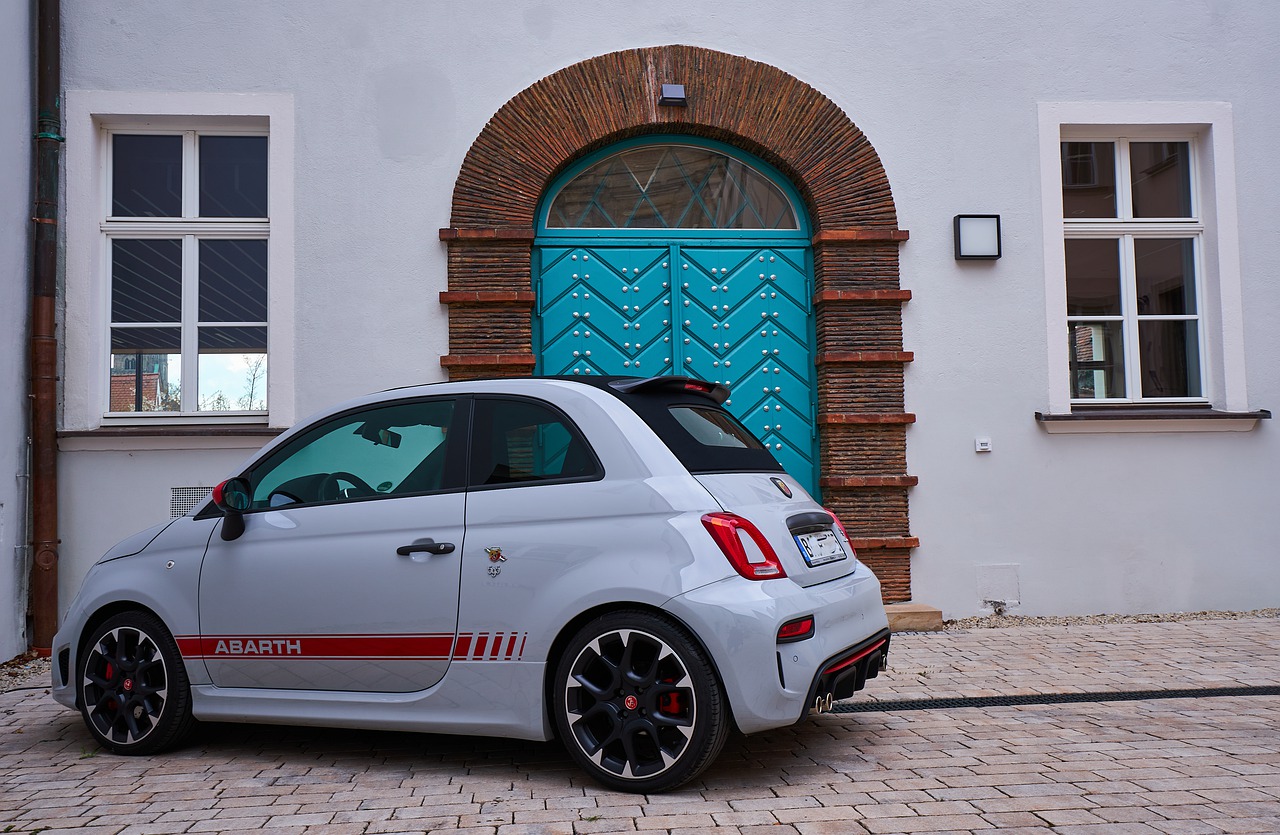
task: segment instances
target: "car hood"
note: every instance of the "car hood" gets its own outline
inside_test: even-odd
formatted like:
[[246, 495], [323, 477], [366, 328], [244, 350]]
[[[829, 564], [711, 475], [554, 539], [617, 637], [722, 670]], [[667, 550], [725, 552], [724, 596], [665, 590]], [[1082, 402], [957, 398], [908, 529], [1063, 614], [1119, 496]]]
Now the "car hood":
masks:
[[113, 560], [134, 555], [144, 550], [155, 538], [176, 520], [170, 520], [132, 535], [120, 541], [105, 553], [98, 562], [103, 563]]

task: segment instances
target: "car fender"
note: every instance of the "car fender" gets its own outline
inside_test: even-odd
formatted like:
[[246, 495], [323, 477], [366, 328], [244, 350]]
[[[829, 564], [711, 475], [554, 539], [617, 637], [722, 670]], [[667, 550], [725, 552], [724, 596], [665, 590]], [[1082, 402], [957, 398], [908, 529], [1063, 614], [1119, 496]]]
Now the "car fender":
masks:
[[[100, 561], [87, 574], [78, 593], [72, 601], [54, 640], [53, 655], [62, 667], [62, 653], [66, 652], [67, 681], [59, 682], [55, 672], [55, 692], [61, 683], [74, 700], [73, 672], [78, 666], [81, 643], [89, 626], [103, 610], [119, 611], [131, 608], [150, 610], [163, 622], [182, 646], [182, 638], [198, 635], [198, 581], [206, 545], [219, 520], [182, 517], [170, 524], [142, 550], [133, 554]], [[203, 660], [183, 660], [192, 684], [208, 682]]]

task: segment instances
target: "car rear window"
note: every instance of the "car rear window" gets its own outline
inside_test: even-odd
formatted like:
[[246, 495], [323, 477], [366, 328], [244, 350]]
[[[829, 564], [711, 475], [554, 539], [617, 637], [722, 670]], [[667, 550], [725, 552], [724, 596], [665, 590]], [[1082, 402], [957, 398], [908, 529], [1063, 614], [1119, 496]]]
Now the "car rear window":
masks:
[[687, 431], [694, 440], [703, 445], [711, 447], [746, 449], [764, 449], [763, 445], [729, 414], [719, 409], [685, 405], [673, 405], [668, 409], [680, 426]]
[[691, 473], [758, 472], [784, 472], [771, 453], [736, 419], [707, 394], [685, 388], [682, 378], [670, 378], [670, 385], [654, 385], [639, 390], [621, 391], [609, 384], [617, 378], [602, 378], [588, 383], [611, 393], [631, 408], [663, 441]]

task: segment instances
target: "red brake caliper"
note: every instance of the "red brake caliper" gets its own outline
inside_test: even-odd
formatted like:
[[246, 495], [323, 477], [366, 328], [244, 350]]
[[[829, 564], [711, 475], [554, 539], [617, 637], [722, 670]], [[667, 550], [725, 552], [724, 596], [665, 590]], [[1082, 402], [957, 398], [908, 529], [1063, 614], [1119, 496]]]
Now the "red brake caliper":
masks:
[[[105, 679], [109, 684], [114, 678], [114, 667], [109, 663], [107, 663], [104, 672]], [[117, 708], [117, 704], [115, 700], [111, 698], [106, 705], [108, 710], [114, 710]]]
[[[660, 696], [658, 702], [660, 712], [667, 715], [674, 716], [681, 716], [684, 712], [684, 703], [683, 694], [676, 692], [669, 692]], [[674, 684], [676, 680], [673, 678], [663, 679], [663, 683]]]

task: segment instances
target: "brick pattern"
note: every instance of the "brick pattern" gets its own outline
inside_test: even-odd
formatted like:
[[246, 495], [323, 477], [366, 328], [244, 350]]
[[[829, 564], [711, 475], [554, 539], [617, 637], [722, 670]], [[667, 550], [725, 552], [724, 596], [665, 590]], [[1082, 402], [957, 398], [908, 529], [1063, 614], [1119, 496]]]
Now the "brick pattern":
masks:
[[[818, 91], [776, 68], [741, 57], [690, 46], [662, 46], [611, 53], [576, 64], [542, 79], [503, 106], [479, 135], [466, 156], [454, 190], [451, 225], [439, 234], [448, 246], [449, 284], [441, 299], [450, 309], [450, 354], [442, 360], [452, 379], [527, 374], [533, 366], [531, 334], [531, 252], [537, 203], [552, 180], [573, 161], [625, 138], [658, 133], [693, 135], [728, 142], [779, 168], [800, 191], [816, 230], [813, 239], [817, 351], [831, 356], [817, 365], [822, 466], [826, 502], [846, 513], [845, 523], [868, 539], [890, 539], [900, 547], [878, 548], [873, 562], [885, 583], [886, 601], [909, 600], [909, 535], [904, 428], [883, 423], [907, 424], [915, 418], [903, 414], [903, 365], [911, 359], [903, 350], [901, 306], [911, 295], [899, 286], [898, 248], [909, 236], [898, 228], [891, 191], [875, 150], [842, 110]], [[688, 108], [657, 107], [657, 85], [673, 79], [709, 79], [691, 90]]]
[[[404, 733], [215, 724], [201, 725], [191, 745], [178, 751], [140, 758], [112, 756], [95, 747], [77, 714], [53, 703], [43, 687], [0, 695], [0, 831], [118, 835], [262, 832], [266, 835], [384, 835], [446, 831], [490, 835], [587, 835], [622, 832], [800, 835], [867, 835], [871, 833], [1000, 833], [1008, 835], [1155, 835], [1280, 832], [1280, 700], [1273, 697], [1189, 699], [824, 715], [769, 733], [731, 737], [719, 758], [698, 780], [670, 794], [647, 796], [610, 792], [586, 779], [557, 744]], [[1255, 618], [1242, 620], [996, 629], [894, 636], [889, 668], [857, 695], [857, 700], [1272, 684], [1280, 679], [1280, 619]]]

